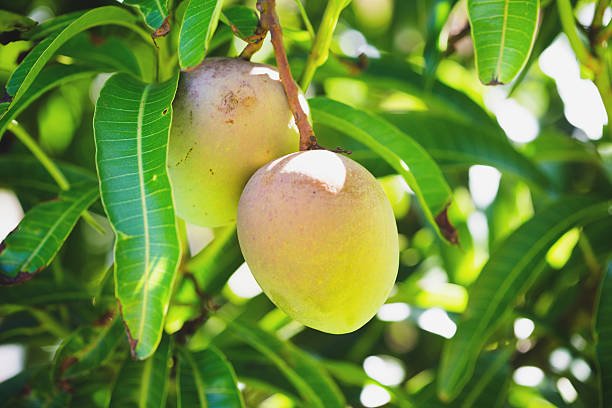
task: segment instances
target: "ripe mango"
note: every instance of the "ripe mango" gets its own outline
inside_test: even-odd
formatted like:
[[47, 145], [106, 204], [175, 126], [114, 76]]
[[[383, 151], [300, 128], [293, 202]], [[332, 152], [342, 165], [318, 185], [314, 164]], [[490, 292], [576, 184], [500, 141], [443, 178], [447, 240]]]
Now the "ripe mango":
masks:
[[313, 150], [290, 154], [273, 161], [259, 169], [248, 182], [240, 199], [237, 224], [239, 243], [245, 259], [255, 278], [269, 298], [288, 315], [307, 326], [329, 333], [339, 334], [354, 331], [371, 319], [388, 297], [396, 278], [399, 260], [398, 234], [392, 208], [381, 186], [367, 170], [349, 158], [325, 150]]

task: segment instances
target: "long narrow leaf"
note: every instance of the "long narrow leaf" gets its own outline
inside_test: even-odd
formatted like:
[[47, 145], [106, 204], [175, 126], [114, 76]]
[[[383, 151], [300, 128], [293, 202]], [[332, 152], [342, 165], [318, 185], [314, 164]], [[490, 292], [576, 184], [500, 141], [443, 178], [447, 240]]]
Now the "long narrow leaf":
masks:
[[125, 0], [124, 3], [125, 4], [137, 7], [143, 16], [148, 26], [155, 30], [159, 28], [167, 17], [168, 17], [167, 0]]
[[19, 282], [29, 279], [37, 272], [48, 266], [54, 258], [73, 228], [80, 216], [98, 197], [98, 187], [92, 183], [82, 183], [84, 184], [73, 185], [71, 189], [61, 193], [57, 200], [43, 203], [38, 205], [28, 212], [18, 226], [5, 240], [0, 246], [0, 284], [10, 284]]
[[518, 297], [526, 291], [537, 278], [544, 268], [546, 250], [565, 232], [569, 229], [588, 222], [606, 217], [612, 202], [600, 202], [586, 198], [568, 198], [546, 207], [511, 234], [493, 253], [470, 291], [470, 297], [467, 309], [458, 325], [457, 333], [444, 347], [439, 377], [438, 392], [443, 399], [450, 400], [456, 397], [472, 376], [476, 360], [488, 338], [510, 312]]
[[144, 359], [152, 354], [160, 340], [180, 255], [180, 249], [169, 181], [166, 170], [167, 145], [172, 113], [171, 105], [176, 89], [178, 76], [163, 84], [148, 84], [142, 83], [125, 74], [117, 74], [109, 79], [102, 90], [96, 106], [94, 125], [96, 144], [96, 159], [102, 199], [104, 206], [117, 237], [115, 248], [115, 269], [116, 295], [121, 306], [121, 312], [132, 340], [132, 351], [137, 358]]
[[106, 6], [90, 10], [74, 20], [61, 30], [49, 35], [36, 46], [30, 52], [12, 74], [7, 84], [7, 92], [14, 96], [12, 102], [14, 104], [23, 96], [45, 65], [62, 45], [77, 34], [93, 27], [104, 25], [116, 25], [133, 28], [136, 20], [134, 16], [126, 10], [113, 6]]
[[603, 275], [604, 274], [600, 288], [598, 304], [595, 320], [595, 328], [597, 357], [597, 361], [600, 371], [599, 375], [600, 403], [600, 407], [607, 407], [612, 405], [612, 300], [612, 259], [604, 267]]
[[344, 399], [337, 386], [322, 366], [312, 357], [287, 342], [283, 342], [273, 335], [257, 327], [244, 322], [231, 321], [229, 326], [240, 338], [268, 358], [287, 378], [297, 390], [307, 406], [311, 407], [332, 408], [345, 406]]
[[178, 55], [181, 68], [186, 69], [192, 68], [200, 64], [204, 58], [208, 50], [212, 36], [217, 26], [222, 4], [222, 0], [189, 0], [180, 32]]
[[471, 25], [479, 77], [482, 83], [492, 85], [508, 83], [514, 79], [526, 64], [534, 42], [539, 10], [539, 0], [468, 0], [468, 12]]
[[379, 117], [326, 98], [314, 98], [309, 101], [313, 117], [315, 121], [345, 133], [370, 148], [388, 162], [397, 172], [403, 176], [417, 196], [430, 223], [438, 229], [436, 217], [442, 213], [450, 202], [451, 191], [438, 166], [425, 150], [415, 141], [390, 123]]
[[165, 408], [167, 399], [170, 370], [170, 362], [172, 351], [172, 341], [170, 337], [164, 336], [157, 349], [153, 355], [144, 361], [137, 361], [127, 358], [116, 380], [110, 403], [110, 407], [130, 407], [135, 406], [143, 408]]
[[201, 407], [214, 408], [239, 408], [245, 406], [240, 392], [237, 385], [237, 379], [232, 367], [223, 354], [215, 348], [210, 348], [200, 351], [194, 352], [184, 349], [180, 349], [177, 370], [177, 408]]

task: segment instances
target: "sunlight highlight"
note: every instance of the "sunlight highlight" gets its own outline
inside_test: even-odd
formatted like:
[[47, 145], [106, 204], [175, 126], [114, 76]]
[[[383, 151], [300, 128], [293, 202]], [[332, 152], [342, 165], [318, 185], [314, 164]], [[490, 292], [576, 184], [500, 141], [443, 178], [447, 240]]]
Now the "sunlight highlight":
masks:
[[397, 321], [402, 321], [408, 318], [411, 313], [411, 309], [409, 305], [405, 303], [391, 303], [387, 304], [384, 304], [379, 310], [377, 314], [377, 318], [382, 321], [392, 322]]
[[247, 299], [252, 298], [263, 292], [261, 288], [255, 279], [246, 263], [243, 263], [228, 280], [228, 285], [232, 292], [238, 296]]
[[405, 378], [406, 374], [402, 362], [396, 358], [389, 356], [382, 355], [380, 356], [369, 356], [364, 360], [363, 365], [364, 370], [369, 377], [384, 385], [391, 386], [399, 385]]
[[382, 406], [390, 402], [391, 398], [389, 393], [383, 388], [377, 385], [371, 384], [366, 384], [362, 390], [360, 396], [360, 400], [363, 406], [369, 408], [373, 408]]
[[542, 370], [538, 367], [532, 366], [523, 366], [518, 368], [514, 371], [513, 378], [514, 382], [519, 385], [530, 387], [536, 387], [542, 382], [544, 378], [544, 374]]
[[448, 339], [452, 338], [455, 334], [457, 329], [457, 325], [453, 322], [445, 311], [439, 308], [433, 308], [427, 310], [420, 315], [418, 319], [418, 324], [421, 329], [438, 335]]

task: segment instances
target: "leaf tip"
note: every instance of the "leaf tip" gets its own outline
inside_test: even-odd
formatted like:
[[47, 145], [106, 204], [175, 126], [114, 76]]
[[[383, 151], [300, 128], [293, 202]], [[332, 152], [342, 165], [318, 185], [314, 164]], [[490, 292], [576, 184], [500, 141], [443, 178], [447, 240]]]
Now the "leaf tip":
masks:
[[454, 226], [451, 223], [448, 217], [448, 209], [449, 205], [447, 205], [442, 212], [439, 213], [435, 218], [436, 223], [445, 239], [449, 242], [454, 245], [459, 245], [458, 233]]
[[484, 84], [488, 86], [504, 85], [504, 82], [500, 81], [498, 77], [494, 77], [488, 82]]

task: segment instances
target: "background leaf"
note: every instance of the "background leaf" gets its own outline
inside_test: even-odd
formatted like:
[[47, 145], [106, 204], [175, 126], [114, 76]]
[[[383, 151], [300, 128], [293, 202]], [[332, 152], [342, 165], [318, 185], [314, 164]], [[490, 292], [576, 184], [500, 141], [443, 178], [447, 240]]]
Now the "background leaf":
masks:
[[252, 8], [244, 6], [232, 6], [223, 10], [220, 18], [223, 23], [229, 26], [238, 37], [244, 40], [253, 35], [254, 34], [259, 22], [259, 18]]
[[612, 404], [612, 325], [610, 322], [610, 316], [612, 316], [612, 261], [608, 261], [603, 270], [603, 278], [600, 287], [596, 318], [595, 319], [596, 348], [597, 356], [597, 362], [600, 370], [599, 377], [601, 393], [600, 394], [600, 406], [605, 407]]
[[509, 236], [493, 252], [490, 259], [471, 288], [468, 306], [459, 323], [454, 337], [445, 345], [440, 372], [438, 391], [443, 399], [450, 400], [455, 398], [471, 377], [477, 357], [491, 334], [511, 311], [518, 297], [525, 292], [538, 277], [546, 262], [544, 256], [552, 244], [568, 229], [598, 219], [606, 217], [611, 202], [598, 202], [584, 198], [564, 199], [543, 209]]
[[0, 284], [10, 284], [29, 279], [37, 272], [48, 266], [54, 258], [81, 215], [98, 197], [98, 189], [96, 184], [87, 183], [73, 185], [71, 189], [61, 193], [57, 200], [40, 204], [27, 213], [16, 229], [2, 242], [0, 253]]
[[115, 266], [116, 294], [121, 306], [121, 312], [131, 337], [133, 354], [143, 360], [152, 354], [160, 340], [180, 255], [180, 251], [169, 180], [166, 171], [167, 144], [172, 113], [171, 105], [177, 85], [178, 76], [163, 84], [147, 84], [139, 82], [124, 74], [118, 74], [109, 79], [102, 90], [96, 106], [94, 124], [97, 152], [96, 157], [102, 201], [117, 237], [115, 248]]
[[209, 348], [205, 350], [192, 352], [183, 348], [179, 352], [177, 371], [177, 408], [197, 407], [220, 408], [232, 408], [244, 406], [241, 395], [238, 389], [236, 376], [232, 367], [223, 354], [215, 348]]
[[186, 69], [194, 68], [202, 62], [208, 50], [212, 36], [217, 26], [222, 4], [222, 0], [188, 0], [188, 3], [180, 31], [178, 55], [181, 68]]
[[508, 83], [516, 77], [527, 61], [535, 38], [539, 9], [539, 0], [468, 0], [468, 12], [472, 29], [472, 34], [479, 77], [482, 83], [492, 85]]

